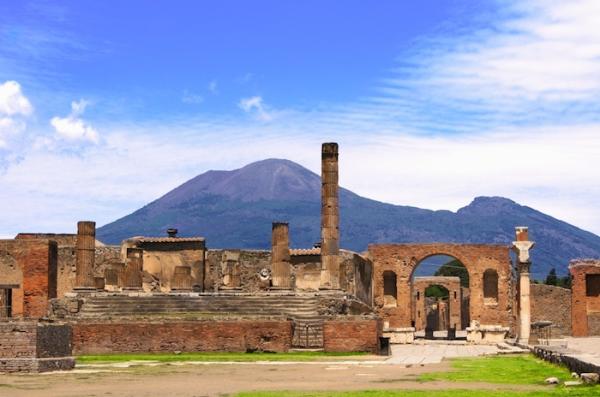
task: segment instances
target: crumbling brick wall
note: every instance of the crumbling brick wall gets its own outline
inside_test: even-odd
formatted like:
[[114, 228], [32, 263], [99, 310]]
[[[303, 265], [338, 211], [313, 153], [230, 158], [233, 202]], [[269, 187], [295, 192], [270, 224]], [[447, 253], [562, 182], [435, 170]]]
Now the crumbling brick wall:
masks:
[[379, 337], [381, 334], [381, 324], [379, 320], [375, 319], [359, 319], [333, 319], [324, 321], [323, 334], [324, 350], [327, 352], [367, 352], [377, 354], [378, 350]]
[[544, 321], [552, 321], [552, 337], [571, 335], [571, 290], [555, 286], [540, 284], [534, 284], [532, 283], [530, 287], [531, 317], [531, 322]]
[[24, 239], [20, 240], [0, 240], [0, 285], [13, 285], [12, 292], [12, 317], [41, 317], [47, 314], [49, 299], [56, 297], [57, 246], [56, 242], [50, 240], [34, 239]]
[[[515, 320], [513, 291], [512, 286], [513, 282], [511, 270], [511, 262], [508, 246], [472, 244], [437, 244], [377, 244], [369, 246], [369, 255], [374, 267], [373, 285], [374, 305], [378, 313], [393, 327], [407, 327], [411, 325], [411, 280], [415, 269], [421, 261], [431, 256], [441, 254], [451, 256], [459, 260], [468, 269], [470, 284], [470, 320], [478, 320], [481, 324], [509, 326], [514, 331]], [[397, 277], [397, 307], [384, 307], [384, 279], [383, 274], [387, 270], [395, 273]], [[498, 275], [498, 298], [496, 302], [484, 301], [483, 294], [483, 278], [484, 272], [489, 269], [496, 271]]]
[[36, 320], [5, 320], [0, 321], [0, 372], [37, 372], [50, 370], [69, 369], [74, 368], [74, 361], [71, 355], [71, 327], [65, 324], [40, 322]]
[[235, 250], [208, 250], [207, 253], [204, 284], [204, 291], [216, 291], [220, 289], [237, 289], [244, 292], [254, 292], [264, 288], [261, 284], [259, 274], [262, 269], [267, 269], [270, 273], [271, 269], [271, 255], [270, 251], [253, 250]]
[[572, 261], [569, 268], [572, 278], [572, 330], [573, 336], [583, 336], [600, 335], [600, 260], [596, 259], [581, 259]]
[[73, 349], [76, 354], [153, 352], [166, 352], [181, 351], [186, 352], [209, 351], [223, 351], [234, 352], [257, 351], [284, 352], [290, 349], [292, 338], [292, 322], [287, 320], [214, 320], [196, 321], [168, 320], [150, 321], [88, 322], [81, 321], [73, 324]]

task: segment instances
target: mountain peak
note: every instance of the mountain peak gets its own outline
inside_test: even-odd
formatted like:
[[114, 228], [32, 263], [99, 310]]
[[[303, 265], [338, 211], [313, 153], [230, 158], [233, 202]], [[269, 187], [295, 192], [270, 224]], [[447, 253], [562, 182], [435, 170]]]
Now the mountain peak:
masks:
[[521, 206], [510, 199], [498, 196], [478, 196], [467, 206], [459, 209], [457, 213], [461, 214], [484, 215], [488, 215], [497, 214], [503, 211], [511, 210]]
[[241, 168], [229, 171], [219, 171], [213, 170], [197, 176], [167, 194], [164, 198], [171, 203], [176, 203], [182, 200], [187, 200], [191, 197], [208, 196], [221, 196], [245, 202], [253, 202], [263, 200], [299, 200], [314, 201], [319, 199], [320, 179], [318, 175], [296, 163], [289, 160], [271, 158], [251, 163]]

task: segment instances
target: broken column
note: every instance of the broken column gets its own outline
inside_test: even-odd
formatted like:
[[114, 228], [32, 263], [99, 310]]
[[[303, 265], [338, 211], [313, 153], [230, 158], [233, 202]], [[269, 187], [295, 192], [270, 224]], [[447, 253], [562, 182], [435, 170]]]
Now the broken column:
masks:
[[82, 290], [95, 290], [95, 283], [93, 271], [95, 262], [95, 222], [91, 221], [79, 221], [78, 226], [76, 248], [76, 282], [75, 289]]
[[516, 241], [513, 242], [513, 249], [517, 256], [517, 271], [519, 275], [519, 321], [518, 342], [522, 344], [528, 344], [530, 333], [531, 312], [530, 301], [530, 267], [531, 263], [529, 251], [535, 244], [529, 240], [527, 227], [516, 227]]
[[143, 263], [143, 249], [135, 248], [127, 248], [127, 262], [124, 275], [124, 284], [123, 289], [132, 290], [141, 290], [143, 281], [142, 277]]
[[272, 227], [272, 252], [271, 257], [272, 279], [272, 286], [276, 288], [287, 289], [291, 288], [291, 269], [289, 245], [289, 228], [288, 223], [280, 222], [273, 222]]
[[339, 217], [338, 172], [338, 143], [324, 143], [322, 146], [322, 158], [321, 221], [321, 259], [322, 263], [321, 272], [321, 289], [339, 289]]

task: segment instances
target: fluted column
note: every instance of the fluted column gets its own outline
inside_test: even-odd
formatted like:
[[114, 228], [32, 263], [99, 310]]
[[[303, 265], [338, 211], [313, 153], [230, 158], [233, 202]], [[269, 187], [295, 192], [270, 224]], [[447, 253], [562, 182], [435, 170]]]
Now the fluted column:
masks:
[[338, 177], [338, 143], [324, 143], [322, 146], [322, 172], [321, 176], [322, 180], [321, 199], [321, 259], [322, 263], [321, 280], [321, 288], [326, 289], [339, 289], [339, 210]]
[[272, 252], [271, 256], [272, 278], [272, 283], [273, 287], [278, 288], [287, 289], [291, 288], [291, 269], [289, 245], [289, 228], [288, 223], [278, 222], [274, 222], [272, 225]]
[[516, 266], [519, 277], [519, 322], [518, 341], [523, 344], [528, 344], [530, 335], [531, 319], [530, 286], [530, 269], [531, 263], [529, 251], [535, 244], [529, 240], [527, 227], [516, 227], [516, 241], [513, 242], [513, 249], [517, 256], [517, 262]]
[[91, 221], [79, 221], [78, 226], [76, 248], [76, 284], [75, 288], [81, 290], [95, 290], [95, 282], [93, 272], [95, 260], [95, 222]]

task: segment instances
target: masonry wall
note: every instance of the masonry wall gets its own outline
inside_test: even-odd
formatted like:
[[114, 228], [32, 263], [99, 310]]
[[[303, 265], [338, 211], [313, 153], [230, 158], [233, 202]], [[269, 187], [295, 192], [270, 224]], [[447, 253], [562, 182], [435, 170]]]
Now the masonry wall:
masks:
[[[421, 261], [430, 256], [442, 254], [452, 256], [464, 264], [469, 273], [470, 306], [469, 313], [470, 320], [476, 320], [485, 325], [497, 325], [508, 326], [514, 331], [516, 318], [514, 310], [515, 306], [509, 247], [496, 245], [462, 244], [377, 244], [369, 246], [369, 256], [373, 263], [373, 284], [374, 306], [378, 313], [393, 327], [407, 327], [411, 325], [411, 292], [410, 281], [415, 269]], [[384, 290], [383, 275], [385, 271], [395, 272], [397, 279], [397, 307], [384, 307]], [[483, 299], [483, 278], [484, 272], [489, 269], [496, 271], [498, 275], [498, 299], [494, 301]]]
[[166, 352], [181, 351], [186, 352], [209, 351], [220, 351], [235, 352], [258, 351], [286, 352], [290, 347], [292, 339], [292, 322], [287, 320], [226, 320], [184, 321], [162, 320], [163, 321], [83, 322], [73, 323], [73, 349], [76, 354], [153, 352]]
[[573, 336], [587, 336], [600, 335], [600, 285], [598, 285], [600, 278], [594, 279], [597, 280], [593, 285], [588, 285], [585, 279], [589, 276], [600, 275], [600, 260], [588, 259], [584, 260], [578, 260], [571, 262], [569, 268], [572, 278], [572, 328]]
[[552, 337], [572, 335], [571, 324], [571, 290], [555, 286], [540, 284], [534, 284], [532, 283], [530, 287], [531, 317], [531, 322], [544, 321], [552, 321]]
[[255, 292], [265, 288], [259, 277], [259, 274], [263, 268], [271, 272], [271, 255], [270, 251], [251, 250], [207, 250], [206, 266], [204, 284], [204, 290], [208, 292], [226, 289], [236, 289], [243, 292]]
[[18, 320], [13, 319], [0, 321], [0, 372], [37, 372], [53, 370], [70, 369], [74, 367], [74, 361], [71, 355], [71, 337], [70, 328], [67, 324], [44, 323], [33, 320]]
[[379, 337], [381, 334], [381, 324], [379, 320], [373, 319], [333, 319], [324, 321], [323, 333], [324, 349], [327, 352], [367, 352], [377, 354], [378, 350]]
[[41, 317], [47, 315], [48, 305], [48, 300], [56, 297], [57, 286], [56, 282], [57, 262], [57, 245], [54, 241], [38, 239], [24, 239], [22, 240], [0, 240], [0, 285], [12, 285], [12, 311], [13, 317]]

